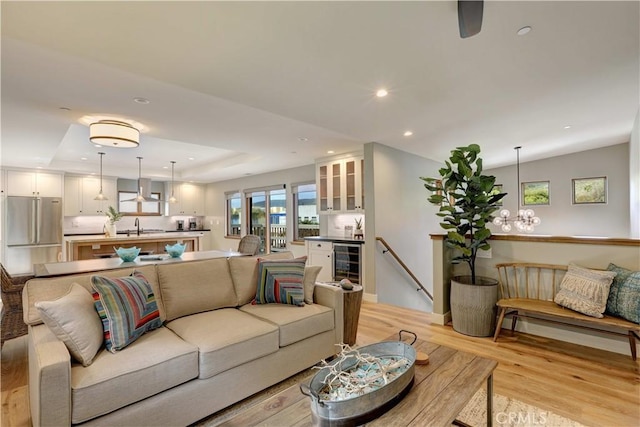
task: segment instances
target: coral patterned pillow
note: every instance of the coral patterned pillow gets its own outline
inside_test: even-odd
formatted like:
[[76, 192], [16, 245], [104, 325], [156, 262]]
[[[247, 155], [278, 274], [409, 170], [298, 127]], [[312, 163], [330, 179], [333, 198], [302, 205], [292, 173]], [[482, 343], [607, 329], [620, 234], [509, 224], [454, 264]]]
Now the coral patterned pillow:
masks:
[[131, 276], [116, 278], [111, 278], [100, 276], [91, 276], [91, 282], [94, 290], [93, 297], [95, 306], [102, 322], [106, 347], [112, 353], [122, 349], [133, 342], [146, 332], [160, 327], [162, 323], [152, 287], [141, 273], [135, 271]]
[[277, 303], [304, 306], [304, 290], [303, 281], [305, 269], [306, 257], [289, 260], [275, 260], [271, 261], [263, 260], [260, 261], [258, 271], [258, 279], [255, 303], [260, 304]]

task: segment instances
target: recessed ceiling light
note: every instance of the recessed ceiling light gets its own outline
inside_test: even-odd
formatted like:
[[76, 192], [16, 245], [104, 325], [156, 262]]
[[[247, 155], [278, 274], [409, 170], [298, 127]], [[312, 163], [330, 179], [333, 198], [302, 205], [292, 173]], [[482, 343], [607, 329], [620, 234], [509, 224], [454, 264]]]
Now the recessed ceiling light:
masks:
[[336, 152], [334, 150], [330, 150], [326, 152], [329, 154], [333, 154]]
[[297, 139], [301, 142], [307, 142], [308, 140], [308, 138], [304, 137], [300, 137]]
[[408, 130], [409, 131], [405, 131], [403, 135], [406, 137], [412, 136], [413, 134], [413, 132]]
[[383, 97], [386, 97], [388, 95], [388, 91], [386, 89], [382, 88], [378, 90], [377, 89], [376, 96], [381, 98]]
[[82, 162], [83, 161], [86, 161], [88, 159], [85, 157], [81, 157]]
[[517, 35], [522, 36], [528, 34], [531, 30], [532, 28], [529, 26], [524, 26], [517, 31]]
[[43, 167], [42, 166], [38, 166], [35, 168], [39, 169], [43, 169]]
[[190, 157], [187, 159], [191, 161], [195, 160], [194, 157]]
[[102, 147], [100, 145], [96, 144], [94, 144], [94, 147], [98, 148]]
[[565, 128], [563, 129], [569, 129], [573, 126], [569, 125], [567, 125], [563, 127]]
[[134, 101], [135, 102], [141, 104], [148, 104], [151, 102], [147, 99], [142, 97], [137, 97], [133, 99]]
[[168, 166], [163, 166], [163, 169], [168, 169]]

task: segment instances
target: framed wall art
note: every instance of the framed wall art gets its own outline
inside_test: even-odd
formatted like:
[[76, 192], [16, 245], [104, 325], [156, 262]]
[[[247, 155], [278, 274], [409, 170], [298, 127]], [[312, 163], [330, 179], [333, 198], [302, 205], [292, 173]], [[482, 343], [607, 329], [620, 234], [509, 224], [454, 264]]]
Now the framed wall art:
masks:
[[606, 177], [591, 177], [589, 178], [584, 178], [572, 179], [572, 204], [607, 204], [607, 181]]
[[[503, 185], [501, 184], [495, 184], [489, 195], [492, 195], [499, 194], [503, 192]], [[497, 206], [503, 206], [503, 202], [504, 198], [497, 202]]]
[[522, 206], [535, 205], [550, 205], [549, 190], [549, 181], [537, 181], [533, 182], [522, 182]]

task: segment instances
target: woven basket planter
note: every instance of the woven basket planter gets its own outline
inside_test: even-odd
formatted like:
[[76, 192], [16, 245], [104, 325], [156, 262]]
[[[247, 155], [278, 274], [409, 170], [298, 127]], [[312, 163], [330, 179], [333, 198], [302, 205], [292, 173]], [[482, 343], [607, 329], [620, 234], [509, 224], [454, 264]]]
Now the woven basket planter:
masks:
[[471, 336], [482, 337], [493, 336], [496, 325], [496, 318], [497, 310], [496, 305], [498, 298], [498, 282], [494, 279], [483, 277], [476, 277], [476, 283], [471, 284], [471, 276], [455, 276], [451, 282], [451, 293], [450, 297], [453, 328], [456, 332]]

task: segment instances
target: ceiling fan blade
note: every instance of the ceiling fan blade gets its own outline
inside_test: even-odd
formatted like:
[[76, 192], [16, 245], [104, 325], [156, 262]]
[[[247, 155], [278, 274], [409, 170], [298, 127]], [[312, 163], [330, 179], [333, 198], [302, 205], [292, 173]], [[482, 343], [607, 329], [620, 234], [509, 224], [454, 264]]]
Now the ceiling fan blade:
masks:
[[484, 0], [458, 0], [458, 11], [459, 29], [461, 38], [467, 38], [475, 35], [479, 33], [482, 25], [483, 11]]

